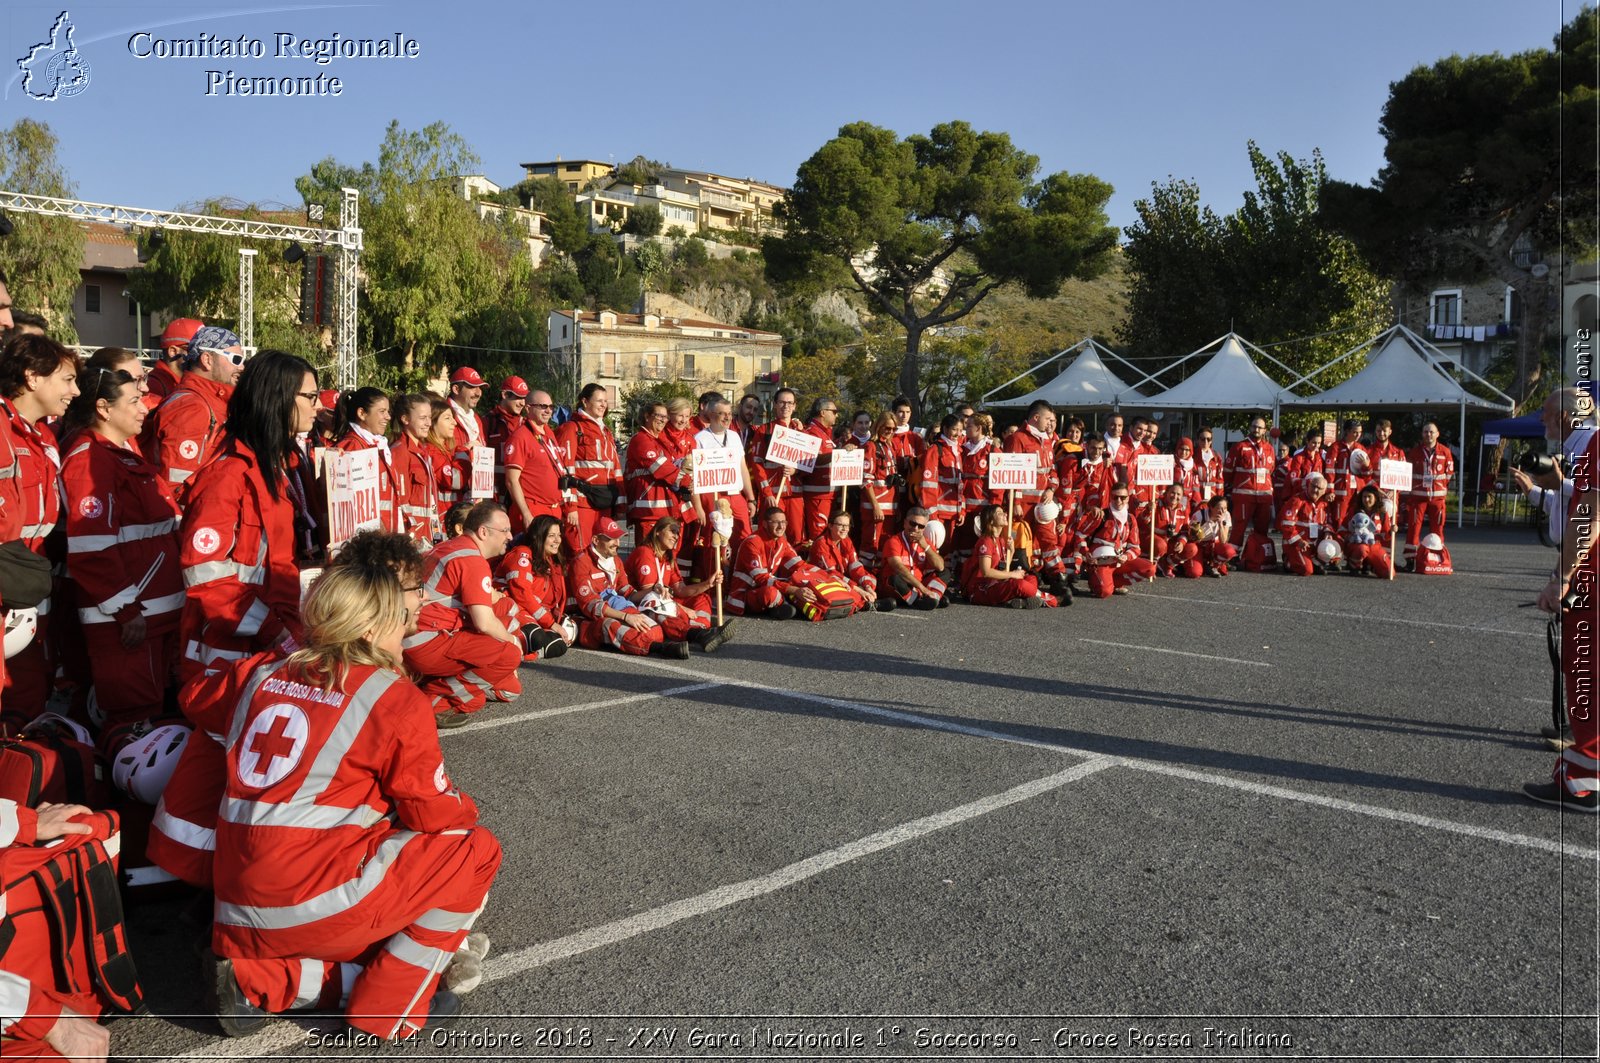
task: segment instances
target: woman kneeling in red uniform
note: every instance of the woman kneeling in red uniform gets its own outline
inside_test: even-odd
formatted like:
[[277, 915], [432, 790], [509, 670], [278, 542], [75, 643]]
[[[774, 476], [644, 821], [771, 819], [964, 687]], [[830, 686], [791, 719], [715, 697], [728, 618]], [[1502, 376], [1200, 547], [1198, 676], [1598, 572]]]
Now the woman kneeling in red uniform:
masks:
[[643, 605], [653, 594], [670, 606], [670, 614], [652, 612], [668, 640], [686, 640], [706, 653], [713, 652], [728, 640], [734, 621], [728, 620], [717, 626], [711, 594], [724, 581], [718, 569], [705, 582], [691, 583], [681, 578], [677, 557], [682, 531], [679, 520], [669, 516], [653, 521], [648, 537], [629, 554], [625, 568], [638, 602]]
[[1009, 543], [1009, 524], [1003, 507], [989, 504], [981, 513], [979, 527], [980, 534], [972, 553], [962, 567], [961, 589], [971, 604], [1019, 608], [1039, 608], [1047, 603], [1040, 595], [1037, 579], [1034, 575], [1008, 567]]
[[398, 577], [388, 566], [331, 567], [311, 588], [305, 606], [308, 646], [288, 657], [260, 654], [194, 684], [185, 692], [185, 708], [199, 728], [228, 736], [226, 785], [217, 830], [214, 952], [206, 987], [225, 1033], [241, 1036], [265, 1022], [267, 1013], [344, 999], [347, 1021], [360, 1032], [401, 1040], [443, 1024], [461, 1011], [458, 997], [435, 986], [459, 955], [480, 961], [487, 939], [467, 940], [501, 862], [501, 845], [479, 822], [474, 800], [454, 787], [444, 765], [431, 704], [403, 675], [401, 644], [410, 608]]

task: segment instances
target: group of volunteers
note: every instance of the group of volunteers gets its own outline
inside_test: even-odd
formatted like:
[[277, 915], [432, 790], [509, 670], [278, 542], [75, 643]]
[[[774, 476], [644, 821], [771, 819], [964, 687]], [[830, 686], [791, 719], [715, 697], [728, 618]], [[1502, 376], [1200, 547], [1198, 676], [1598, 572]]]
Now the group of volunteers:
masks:
[[[1221, 456], [1209, 428], [1171, 443], [1171, 482], [1145, 483], [1140, 459], [1158, 454], [1156, 421], [1107, 414], [1097, 433], [1037, 402], [1020, 425], [999, 436], [991, 415], [962, 406], [925, 434], [913, 429], [909, 399], [843, 419], [838, 401], [819, 397], [802, 420], [793, 390], [733, 400], [719, 392], [643, 405], [624, 445], [616, 437], [607, 388], [590, 383], [565, 417], [548, 394], [511, 375], [494, 390], [467, 365], [448, 375], [448, 395], [324, 390], [308, 362], [278, 350], [247, 355], [230, 330], [180, 318], [161, 335], [162, 359], [148, 371], [136, 351], [104, 347], [86, 360], [35, 329], [18, 329], [0, 309], [0, 588], [8, 617], [0, 715], [12, 734], [68, 736], [110, 764], [125, 827], [139, 820], [140, 845], [123, 844], [122, 863], [214, 894], [205, 990], [225, 1033], [246, 1034], [278, 1011], [343, 1007], [351, 1026], [376, 1038], [402, 1038], [451, 1020], [480, 977], [488, 938], [472, 930], [500, 861], [500, 846], [447, 772], [437, 734], [521, 693], [520, 667], [579, 647], [679, 658], [725, 645], [738, 616], [821, 621], [870, 610], [936, 610], [956, 602], [1023, 609], [1070, 605], [1076, 593], [1104, 599], [1154, 577], [1225, 577], [1233, 566], [1274, 568], [1276, 530], [1287, 572], [1391, 575], [1390, 537], [1403, 517], [1407, 569], [1447, 572], [1443, 508], [1454, 460], [1431, 423], [1409, 453], [1394, 445], [1389, 422], [1349, 423], [1330, 447], [1314, 431], [1298, 451], [1279, 453], [1261, 417]], [[0, 963], [0, 1010], [7, 1042], [86, 1059], [104, 1053], [92, 997], [63, 997], [26, 979]], [[323, 467], [338, 453], [376, 452], [377, 527], [331, 543]], [[79, 804], [0, 799], [0, 857], [32, 842], [82, 833]], [[990, 488], [989, 463], [997, 454], [1029, 455], [1030, 484], [1006, 491]], [[1416, 476], [1399, 507], [1375, 483], [1381, 460], [1409, 460]], [[836, 488], [831, 465], [857, 450], [860, 483]], [[782, 445], [794, 432], [811, 439], [809, 469]], [[493, 490], [474, 489], [485, 451], [493, 451]], [[694, 473], [713, 464], [727, 473], [710, 489]]]

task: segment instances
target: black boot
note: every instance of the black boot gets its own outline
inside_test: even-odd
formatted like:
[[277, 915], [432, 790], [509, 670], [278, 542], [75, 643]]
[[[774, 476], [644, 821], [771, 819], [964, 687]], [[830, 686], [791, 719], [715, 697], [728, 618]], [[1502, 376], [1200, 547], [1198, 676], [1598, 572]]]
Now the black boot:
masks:
[[714, 652], [728, 641], [731, 636], [732, 621], [728, 621], [721, 625], [702, 630], [692, 631], [689, 636], [689, 642], [698, 648], [704, 653], [710, 653]]
[[567, 651], [568, 646], [560, 634], [540, 628], [536, 625], [527, 625], [522, 630], [525, 656], [524, 660], [533, 659], [546, 660], [562, 656]]
[[673, 659], [684, 660], [689, 658], [689, 643], [682, 641], [664, 641], [659, 643], [653, 643], [649, 649], [649, 655]]
[[798, 612], [794, 605], [784, 600], [764, 613], [768, 618], [776, 620], [788, 620], [794, 618]]

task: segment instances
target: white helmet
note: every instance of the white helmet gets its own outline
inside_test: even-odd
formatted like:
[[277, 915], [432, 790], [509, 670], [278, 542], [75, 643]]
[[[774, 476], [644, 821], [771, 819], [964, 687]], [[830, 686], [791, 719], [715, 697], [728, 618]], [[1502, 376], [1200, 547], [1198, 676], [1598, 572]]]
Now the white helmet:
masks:
[[1436, 533], [1431, 533], [1421, 538], [1421, 545], [1428, 550], [1437, 552], [1444, 550], [1444, 543], [1441, 537]]
[[640, 610], [662, 616], [675, 616], [677, 611], [675, 602], [669, 597], [656, 592], [650, 592], [643, 597], [639, 604]]
[[13, 609], [7, 614], [3, 641], [4, 657], [9, 659], [17, 655], [31, 643], [37, 631], [38, 618], [37, 609]]
[[113, 763], [113, 782], [120, 789], [146, 804], [155, 806], [172, 775], [193, 730], [184, 724], [168, 724], [156, 728], [128, 743], [117, 754]]
[[1339, 560], [1343, 555], [1340, 544], [1335, 538], [1324, 538], [1317, 544], [1316, 551], [1318, 559], [1325, 564], [1330, 564]]
[[1042, 523], [1053, 523], [1060, 516], [1061, 506], [1056, 501], [1046, 501], [1038, 504], [1035, 508], [1035, 512]]
[[1364, 450], [1357, 449], [1351, 452], [1349, 463], [1351, 470], [1357, 474], [1364, 474], [1371, 470], [1371, 462], [1368, 453]]
[[94, 746], [94, 740], [88, 729], [79, 723], [55, 712], [45, 712], [22, 727], [21, 734], [26, 737], [35, 734], [60, 734], [90, 746]]
[[1117, 555], [1117, 551], [1113, 546], [1107, 545], [1103, 545], [1093, 549], [1091, 553], [1091, 558], [1097, 563], [1105, 564], [1114, 561]]
[[578, 626], [576, 621], [572, 617], [568, 616], [562, 618], [561, 627], [568, 641], [575, 641], [578, 636]]
[[934, 549], [938, 550], [944, 543], [946, 539], [946, 530], [944, 525], [940, 520], [930, 519], [924, 534], [925, 541]]

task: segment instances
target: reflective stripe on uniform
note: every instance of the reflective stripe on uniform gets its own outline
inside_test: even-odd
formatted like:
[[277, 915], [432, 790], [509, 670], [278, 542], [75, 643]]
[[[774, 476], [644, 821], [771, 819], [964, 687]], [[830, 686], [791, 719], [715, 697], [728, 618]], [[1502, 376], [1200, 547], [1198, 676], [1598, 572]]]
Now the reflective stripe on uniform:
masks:
[[[183, 592], [176, 593], [140, 603], [142, 615], [146, 617], [157, 616], [181, 610], [187, 599], [187, 595]], [[115, 615], [104, 612], [101, 605], [78, 609], [81, 623], [100, 623], [109, 622], [115, 619]]]
[[346, 913], [371, 895], [383, 882], [391, 866], [407, 843], [420, 836], [417, 832], [399, 831], [381, 843], [356, 877], [303, 901], [291, 905], [269, 906], [236, 904], [217, 900], [215, 921], [226, 926], [241, 926], [261, 930], [282, 930], [295, 928]]
[[127, 525], [119, 528], [115, 534], [74, 536], [68, 537], [68, 551], [76, 553], [105, 550], [122, 543], [145, 540], [175, 531], [179, 523], [174, 517], [162, 521], [145, 524]]

